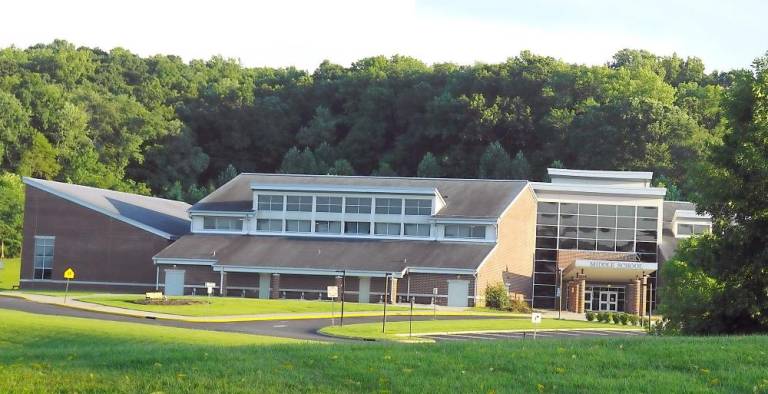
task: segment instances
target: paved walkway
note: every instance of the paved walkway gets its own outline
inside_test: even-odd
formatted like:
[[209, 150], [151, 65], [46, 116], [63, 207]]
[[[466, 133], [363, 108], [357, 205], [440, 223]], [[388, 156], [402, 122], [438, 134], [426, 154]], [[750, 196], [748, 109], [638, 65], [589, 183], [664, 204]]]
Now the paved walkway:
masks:
[[[81, 301], [70, 297], [65, 301], [63, 296], [54, 296], [20, 292], [0, 291], [0, 296], [16, 297], [35, 302], [101, 313], [105, 313], [131, 317], [164, 320], [170, 320], [197, 323], [213, 323], [236, 322], [302, 319], [331, 319], [331, 314], [327, 312], [287, 313], [240, 315], [194, 316], [188, 316], [137, 310], [103, 305]], [[437, 314], [441, 316], [485, 316], [494, 317], [510, 315], [502, 314], [467, 312], [462, 308], [439, 307]], [[345, 312], [345, 317], [375, 317], [383, 315], [381, 311], [369, 311], [365, 312]], [[414, 310], [414, 316], [430, 316], [434, 313], [432, 309], [419, 308]], [[409, 311], [388, 311], [388, 315], [397, 316], [409, 315]], [[74, 296], [84, 299], [88, 296]], [[337, 319], [340, 313], [335, 313]]]
[[642, 330], [612, 329], [570, 329], [568, 330], [539, 330], [534, 333], [533, 330], [500, 332], [478, 332], [456, 333], [446, 333], [430, 335], [419, 334], [418, 337], [432, 339], [439, 342], [456, 341], [465, 341], [472, 340], [476, 341], [497, 340], [522, 340], [545, 339], [572, 339], [581, 338], [643, 336], [647, 334]]

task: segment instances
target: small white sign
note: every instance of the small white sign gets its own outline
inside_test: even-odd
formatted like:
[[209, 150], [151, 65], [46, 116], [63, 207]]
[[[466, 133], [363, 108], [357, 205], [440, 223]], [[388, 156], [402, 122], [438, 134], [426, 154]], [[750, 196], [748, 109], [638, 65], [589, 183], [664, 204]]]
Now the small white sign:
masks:
[[541, 313], [532, 313], [531, 316], [531, 322], [534, 324], [540, 324], [541, 322], [542, 317]]
[[337, 298], [338, 296], [338, 286], [327, 286], [327, 296], [330, 298]]
[[205, 285], [206, 289], [207, 287], [207, 292], [209, 295], [213, 294], [213, 291], [216, 286], [215, 282], [206, 282]]
[[438, 295], [438, 288], [433, 288], [433, 295], [436, 295], [434, 296]]

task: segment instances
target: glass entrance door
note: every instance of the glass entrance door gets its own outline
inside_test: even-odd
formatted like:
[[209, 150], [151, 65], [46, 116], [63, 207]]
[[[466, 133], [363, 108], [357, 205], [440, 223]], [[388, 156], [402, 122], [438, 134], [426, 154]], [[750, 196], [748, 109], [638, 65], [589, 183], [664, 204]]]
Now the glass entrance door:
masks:
[[618, 290], [601, 290], [599, 298], [599, 311], [611, 311], [613, 312], [618, 311]]

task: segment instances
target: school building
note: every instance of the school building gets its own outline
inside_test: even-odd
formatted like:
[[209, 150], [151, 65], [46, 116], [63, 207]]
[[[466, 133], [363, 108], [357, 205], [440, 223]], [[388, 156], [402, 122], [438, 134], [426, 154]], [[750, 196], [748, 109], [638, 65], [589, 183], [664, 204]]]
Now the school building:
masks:
[[348, 301], [371, 302], [398, 302], [414, 298], [417, 303], [463, 306], [482, 305], [487, 284], [504, 283], [512, 296], [530, 302], [535, 308], [562, 308], [576, 312], [606, 310], [642, 314], [655, 304], [659, 265], [673, 254], [678, 239], [709, 230], [710, 218], [697, 214], [692, 203], [664, 201], [665, 189], [650, 187], [651, 173], [549, 169], [550, 183], [504, 180], [259, 174], [241, 174], [194, 205], [86, 187], [27, 178], [22, 288], [62, 286], [62, 272], [71, 266], [78, 273], [71, 287], [106, 289], [125, 292], [160, 289], [168, 295], [203, 294], [205, 282], [215, 282], [220, 295], [268, 298], [325, 299], [327, 286], [338, 285]]

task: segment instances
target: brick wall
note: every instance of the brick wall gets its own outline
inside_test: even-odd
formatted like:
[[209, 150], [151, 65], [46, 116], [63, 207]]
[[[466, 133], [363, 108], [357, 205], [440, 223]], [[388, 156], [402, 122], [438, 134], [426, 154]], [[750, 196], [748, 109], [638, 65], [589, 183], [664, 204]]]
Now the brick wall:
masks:
[[478, 272], [477, 287], [478, 296], [483, 297], [487, 285], [501, 282], [509, 284], [509, 289], [511, 293], [521, 294], [524, 299], [530, 300], [535, 246], [536, 213], [537, 209], [536, 200], [533, 192], [529, 187], [524, 190], [513, 204], [500, 219], [497, 244]]

